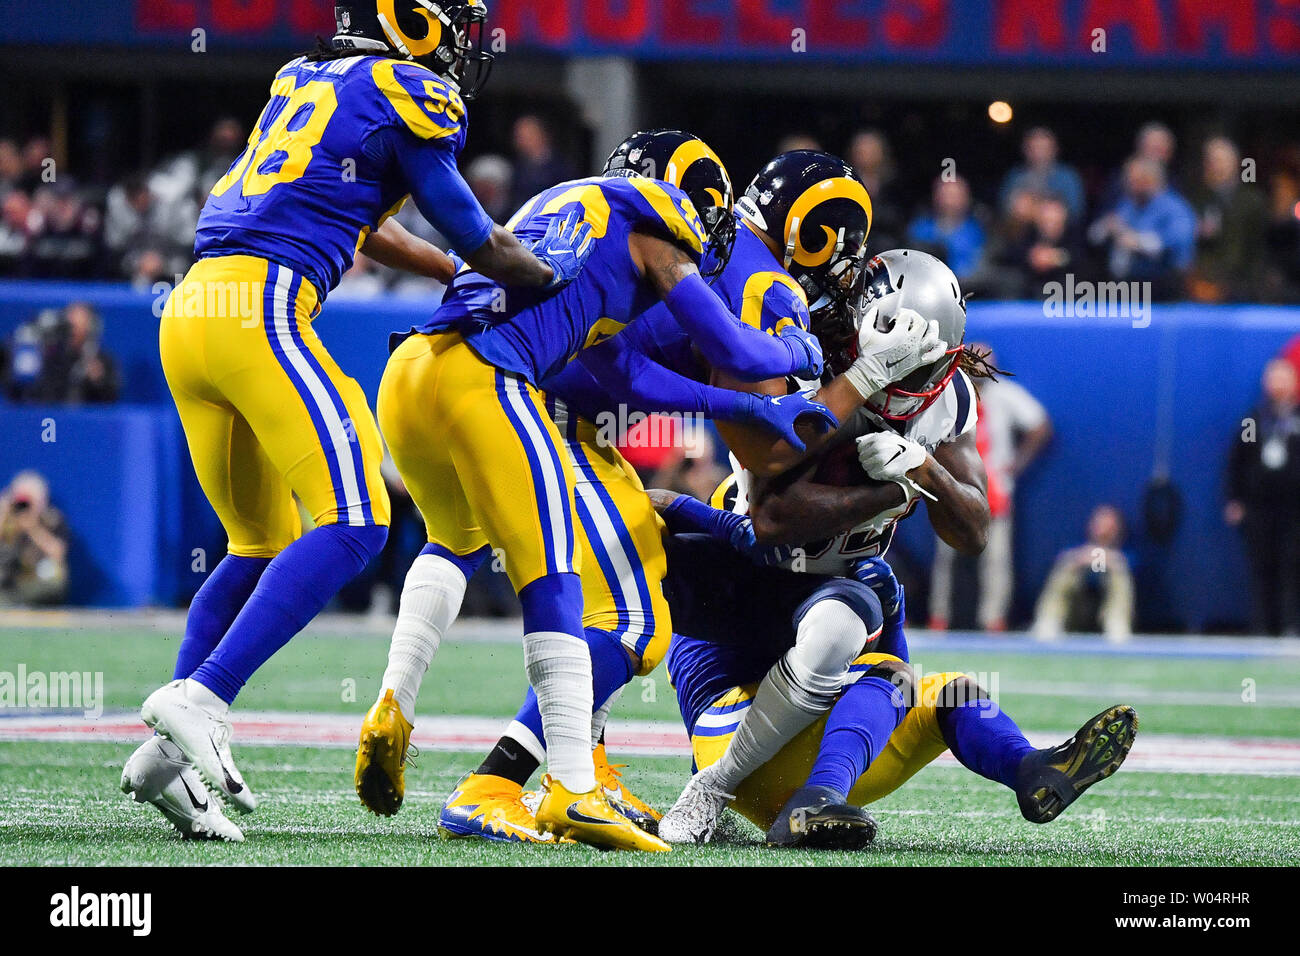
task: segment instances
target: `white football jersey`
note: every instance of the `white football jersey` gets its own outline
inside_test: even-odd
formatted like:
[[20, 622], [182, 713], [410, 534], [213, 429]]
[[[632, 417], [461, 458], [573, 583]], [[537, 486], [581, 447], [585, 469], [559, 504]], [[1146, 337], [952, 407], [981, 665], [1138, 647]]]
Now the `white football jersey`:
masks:
[[[874, 414], [864, 406], [857, 411], [850, 424], [853, 437], [889, 429], [897, 431], [902, 426], [901, 434], [932, 453], [941, 443], [953, 440], [974, 430], [977, 419], [975, 389], [966, 374], [959, 369], [938, 398], [918, 416], [904, 422], [890, 422]], [[919, 498], [914, 498], [910, 503], [885, 510], [835, 537], [805, 544], [783, 565], [800, 571], [841, 576], [847, 575], [856, 561], [885, 554], [892, 540], [896, 524], [914, 510]], [[733, 454], [731, 458], [735, 491], [730, 510], [743, 514], [749, 511], [749, 491], [753, 482], [753, 475], [741, 467]]]

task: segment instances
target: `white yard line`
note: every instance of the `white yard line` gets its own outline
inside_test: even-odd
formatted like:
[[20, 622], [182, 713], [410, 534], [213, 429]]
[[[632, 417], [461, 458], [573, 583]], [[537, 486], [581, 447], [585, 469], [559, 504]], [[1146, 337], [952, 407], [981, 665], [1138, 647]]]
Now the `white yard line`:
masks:
[[[1236, 738], [1162, 734], [1141, 734], [1124, 768], [1128, 772], [1248, 774], [1279, 776], [1300, 776], [1300, 740], [1277, 738]], [[234, 716], [235, 745], [298, 746], [355, 749], [359, 723], [356, 715], [264, 712], [244, 711]], [[0, 718], [0, 741], [70, 741], [135, 742], [147, 733], [137, 717], [127, 714], [107, 714], [95, 720], [75, 715], [40, 714]], [[422, 718], [413, 736], [413, 743], [422, 750], [457, 752], [484, 752], [496, 742], [508, 721], [498, 718], [440, 716]], [[615, 721], [608, 728], [609, 751], [620, 755], [658, 757], [689, 757], [689, 745], [682, 727], [676, 723], [649, 721]], [[1027, 734], [1036, 747], [1059, 743], [1067, 732], [1033, 732]], [[946, 753], [937, 760], [938, 765], [956, 765], [955, 759]]]

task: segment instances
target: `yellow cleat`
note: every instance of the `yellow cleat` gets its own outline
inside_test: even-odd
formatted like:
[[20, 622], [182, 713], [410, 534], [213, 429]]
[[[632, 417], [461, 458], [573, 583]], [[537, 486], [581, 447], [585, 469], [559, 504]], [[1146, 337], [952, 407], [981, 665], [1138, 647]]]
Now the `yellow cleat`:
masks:
[[663, 816], [631, 792], [621, 780], [620, 770], [626, 764], [611, 764], [608, 760], [605, 744], [601, 742], [593, 751], [596, 779], [607, 797], [617, 810], [622, 813], [647, 832], [656, 833], [658, 822]]
[[552, 834], [539, 832], [534, 814], [522, 800], [523, 790], [519, 784], [499, 776], [473, 773], [462, 778], [441, 812], [438, 821], [440, 831], [447, 837], [477, 837], [496, 842], [553, 844], [556, 840]]
[[536, 813], [537, 827], [539, 831], [590, 845], [615, 849], [632, 849], [653, 852], [667, 852], [672, 848], [656, 836], [647, 833], [611, 806], [600, 785], [585, 793], [572, 793], [547, 774], [542, 781], [542, 797]]
[[380, 816], [392, 816], [399, 810], [404, 797], [404, 770], [413, 725], [404, 717], [391, 689], [368, 712], [362, 724], [355, 768], [354, 783], [356, 791], [364, 806]]

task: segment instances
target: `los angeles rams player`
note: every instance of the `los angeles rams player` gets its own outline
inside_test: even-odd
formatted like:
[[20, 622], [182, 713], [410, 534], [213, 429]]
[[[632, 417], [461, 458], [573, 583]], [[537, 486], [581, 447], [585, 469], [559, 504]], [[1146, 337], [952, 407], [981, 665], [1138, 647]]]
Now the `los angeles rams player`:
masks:
[[[790, 541], [829, 536], [800, 550], [799, 561], [811, 574], [750, 566], [734, 554], [720, 553], [716, 541], [687, 536], [673, 541], [667, 590], [678, 630], [668, 667], [696, 745], [699, 772], [660, 827], [667, 840], [707, 840], [733, 788], [743, 813], [755, 809], [772, 843], [853, 846], [872, 838], [875, 824], [857, 806], [887, 793], [949, 746], [971, 769], [1016, 788], [1027, 819], [1050, 820], [1091, 783], [1114, 771], [1130, 746], [1136, 719], [1129, 708], [1113, 708], [1089, 722], [1075, 738], [1053, 751], [1033, 751], [1015, 725], [961, 674], [925, 675], [917, 689], [921, 707], [913, 710], [891, 685], [906, 682], [903, 595], [878, 555], [887, 548], [897, 521], [909, 514], [917, 493], [938, 492], [956, 505], [927, 504], [935, 529], [971, 548], [979, 542], [983, 470], [968, 441], [975, 415], [967, 373], [990, 370], [958, 345], [938, 361], [917, 368], [876, 395], [846, 434], [858, 432], [856, 457], [870, 479], [866, 484], [822, 483], [820, 465], [767, 488], [742, 472], [716, 496], [755, 520], [710, 509], [689, 499], [652, 492], [673, 528], [735, 539], [741, 536]], [[857, 313], [868, 324], [909, 307], [937, 317], [946, 339], [961, 343], [965, 315], [955, 278], [939, 261], [915, 252], [896, 251], [873, 259], [863, 279], [868, 293]], [[880, 603], [862, 583], [884, 592], [885, 635], [866, 657], [861, 634], [880, 626]], [[791, 737], [801, 740], [801, 756], [812, 739], [816, 763], [787, 760]], [[883, 751], [886, 755], [867, 789], [853, 789], [862, 770]], [[747, 635], [744, 645], [734, 644], [733, 628]], [[876, 438], [890, 421], [892, 438]], [[823, 326], [827, 340], [845, 337]]]
[[[580, 352], [636, 322], [659, 300], [710, 362], [744, 379], [807, 373], [822, 366], [815, 338], [794, 324], [773, 337], [738, 320], [702, 278], [696, 265], [711, 237], [686, 194], [669, 184], [636, 175], [598, 177], [560, 184], [531, 199], [511, 220], [511, 228], [525, 239], [541, 235], [556, 218], [580, 216], [594, 251], [580, 278], [556, 296], [543, 297], [518, 291], [506, 295], [499, 285], [464, 272], [456, 277], [435, 317], [395, 348], [381, 385], [379, 416], [396, 464], [426, 521], [430, 542], [408, 575], [382, 698], [363, 724], [357, 766], [373, 768], [376, 787], [391, 787], [405, 752], [414, 697], [397, 698], [413, 671], [422, 674], [458, 608], [467, 578], [495, 546], [521, 599], [525, 622], [525, 661], [547, 741], [550, 770], [537, 816], [539, 830], [588, 842], [661, 851], [667, 847], [612, 810], [595, 780], [590, 737], [593, 694], [590, 655], [583, 638], [581, 581], [577, 573], [572, 465], [536, 385], [557, 374]], [[369, 785], [364, 768], [357, 783], [363, 793]]]
[[[123, 772], [122, 789], [156, 805], [189, 835], [241, 839], [239, 831], [202, 797], [184, 767], [190, 761], [204, 784], [245, 813], [256, 803], [230, 757], [228, 707], [248, 679], [383, 547], [390, 508], [380, 473], [381, 441], [361, 388], [341, 371], [319, 340], [311, 322], [359, 248], [386, 263], [450, 279], [449, 257], [385, 221], [409, 195], [473, 268], [507, 285], [558, 288], [574, 276], [582, 264], [581, 235], [569, 235], [558, 221], [532, 252], [507, 230], [494, 226], [456, 170], [466, 133], [465, 101], [476, 93], [491, 58], [470, 40], [486, 14], [480, 1], [338, 0], [333, 45], [291, 61], [275, 74], [270, 97], [242, 154], [212, 190], [197, 225], [194, 266], [168, 299], [160, 326], [160, 354], [201, 485], [229, 534], [228, 552], [194, 598], [172, 682], [148, 696], [141, 715], [159, 733], [132, 756]], [[314, 529], [301, 535], [295, 494], [313, 518]]]

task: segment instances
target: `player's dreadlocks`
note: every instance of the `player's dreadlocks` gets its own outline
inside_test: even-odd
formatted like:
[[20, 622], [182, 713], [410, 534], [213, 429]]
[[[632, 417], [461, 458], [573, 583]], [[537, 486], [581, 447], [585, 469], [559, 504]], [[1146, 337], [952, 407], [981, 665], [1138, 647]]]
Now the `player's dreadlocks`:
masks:
[[964, 346], [962, 350], [958, 355], [958, 368], [971, 378], [982, 378], [997, 382], [999, 376], [1014, 377], [1014, 373], [1009, 372], [994, 365], [989, 360], [993, 350], [987, 348], [983, 349], [971, 346]]
[[315, 48], [303, 54], [308, 62], [322, 62], [355, 56], [367, 56], [386, 55], [381, 51], [361, 49], [342, 49], [336, 48], [317, 34]]

